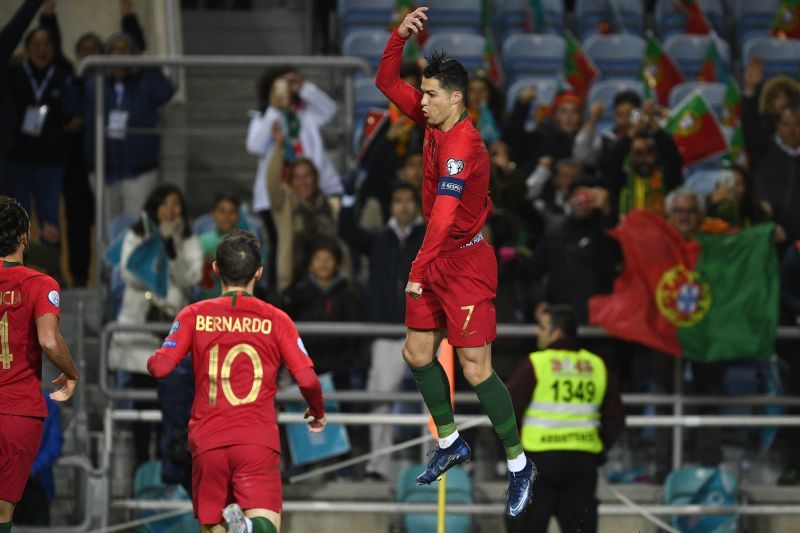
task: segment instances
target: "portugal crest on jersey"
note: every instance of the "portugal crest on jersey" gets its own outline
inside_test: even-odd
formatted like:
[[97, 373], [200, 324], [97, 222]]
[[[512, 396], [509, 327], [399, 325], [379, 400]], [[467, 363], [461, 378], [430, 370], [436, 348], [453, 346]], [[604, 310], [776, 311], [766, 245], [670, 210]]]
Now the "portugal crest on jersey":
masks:
[[700, 322], [710, 309], [712, 302], [712, 297], [709, 285], [701, 277], [699, 273], [687, 269], [682, 265], [677, 265], [664, 273], [658, 283], [655, 294], [657, 306], [661, 314], [677, 327], [690, 327]]

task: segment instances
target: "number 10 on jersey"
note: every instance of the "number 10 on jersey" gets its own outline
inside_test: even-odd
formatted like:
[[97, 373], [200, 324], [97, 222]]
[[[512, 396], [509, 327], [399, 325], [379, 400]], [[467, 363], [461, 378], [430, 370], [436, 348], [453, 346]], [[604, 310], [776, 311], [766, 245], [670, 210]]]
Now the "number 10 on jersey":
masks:
[[[216, 405], [220, 378], [222, 383], [222, 392], [227, 401], [233, 406], [251, 403], [257, 399], [260, 391], [263, 378], [263, 366], [257, 352], [253, 346], [245, 343], [241, 343], [231, 348], [223, 358], [221, 370], [219, 370], [219, 345], [214, 345], [209, 352], [209, 367], [208, 371], [209, 381], [209, 402], [212, 406]], [[234, 393], [230, 381], [231, 369], [236, 359], [243, 354], [248, 356], [253, 366], [254, 371], [253, 382], [249, 393], [241, 399]]]

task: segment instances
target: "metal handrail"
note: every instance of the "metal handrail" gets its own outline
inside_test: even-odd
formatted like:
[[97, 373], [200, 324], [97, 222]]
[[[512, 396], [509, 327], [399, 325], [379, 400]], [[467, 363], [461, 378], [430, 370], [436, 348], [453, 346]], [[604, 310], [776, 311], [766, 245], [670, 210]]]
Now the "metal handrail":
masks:
[[357, 70], [366, 75], [371, 74], [371, 67], [365, 60], [354, 57], [327, 57], [286, 55], [282, 56], [234, 56], [212, 55], [138, 56], [107, 56], [88, 56], [78, 63], [77, 71], [79, 75], [93, 71], [96, 85], [94, 106], [95, 148], [94, 166], [95, 170], [95, 210], [96, 252], [95, 285], [101, 287], [101, 269], [105, 227], [103, 223], [105, 179], [105, 103], [104, 80], [108, 70], [115, 67], [217, 67], [224, 68], [247, 67], [265, 67], [291, 64], [298, 68], [323, 68], [343, 73], [344, 87], [343, 95], [344, 147], [344, 154], [352, 154], [352, 137], [346, 133], [353, 130], [354, 93], [353, 74]]

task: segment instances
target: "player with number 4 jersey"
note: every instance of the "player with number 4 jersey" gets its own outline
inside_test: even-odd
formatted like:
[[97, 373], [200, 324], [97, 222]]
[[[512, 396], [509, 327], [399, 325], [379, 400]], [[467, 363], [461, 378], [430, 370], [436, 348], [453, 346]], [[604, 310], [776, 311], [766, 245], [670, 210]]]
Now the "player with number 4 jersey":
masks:
[[78, 379], [78, 373], [68, 348], [59, 330], [60, 304], [60, 287], [52, 277], [21, 265], [30, 235], [28, 214], [16, 199], [0, 196], [0, 533], [11, 532], [11, 518], [15, 504], [20, 500], [41, 442], [48, 410], [41, 392], [42, 352], [63, 373], [52, 382], [61, 388], [49, 396], [56, 401], [66, 401], [74, 392]]
[[283, 364], [292, 374], [308, 404], [309, 431], [323, 431], [325, 424], [322, 392], [310, 358], [292, 320], [282, 311], [252, 296], [253, 286], [262, 273], [258, 241], [252, 233], [239, 231], [226, 236], [218, 245], [214, 270], [221, 277], [224, 294], [218, 298], [201, 301], [184, 308], [178, 315], [167, 338], [148, 362], [148, 371], [157, 378], [166, 377], [189, 352], [195, 377], [195, 394], [189, 426], [189, 445], [193, 460], [192, 478], [194, 511], [205, 531], [221, 530], [224, 517], [230, 531], [275, 532], [279, 529], [282, 495], [279, 463], [280, 445], [274, 400], [278, 370]]

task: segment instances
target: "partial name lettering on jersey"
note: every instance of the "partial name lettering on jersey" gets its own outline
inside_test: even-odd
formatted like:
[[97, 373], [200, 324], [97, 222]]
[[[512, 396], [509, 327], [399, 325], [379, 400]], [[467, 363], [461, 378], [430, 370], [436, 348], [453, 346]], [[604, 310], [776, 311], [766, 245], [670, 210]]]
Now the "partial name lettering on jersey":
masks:
[[0, 291], [0, 305], [7, 306], [11, 306], [20, 305], [22, 302], [22, 292], [17, 288], [12, 289]]

